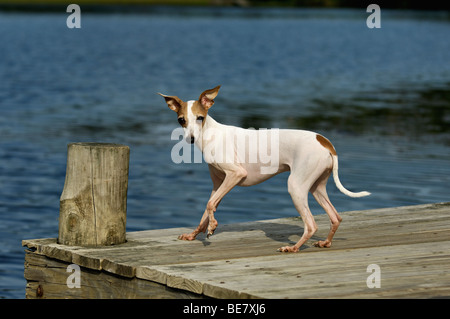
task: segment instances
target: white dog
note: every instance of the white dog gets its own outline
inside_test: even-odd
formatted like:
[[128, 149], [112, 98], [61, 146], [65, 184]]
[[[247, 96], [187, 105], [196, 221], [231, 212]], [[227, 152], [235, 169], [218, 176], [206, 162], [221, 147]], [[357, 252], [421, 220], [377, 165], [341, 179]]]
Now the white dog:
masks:
[[[177, 113], [179, 123], [184, 129], [186, 141], [199, 147], [208, 163], [210, 174], [213, 184], [213, 189], [205, 210], [199, 225], [192, 233], [180, 235], [179, 240], [194, 240], [199, 233], [208, 230], [208, 237], [213, 234], [218, 224], [214, 216], [217, 207], [224, 196], [235, 186], [251, 186], [262, 182], [282, 172], [290, 171], [288, 182], [288, 190], [294, 204], [304, 223], [304, 233], [300, 239], [295, 245], [282, 247], [277, 250], [283, 252], [297, 252], [302, 245], [316, 232], [317, 226], [308, 206], [308, 192], [312, 193], [315, 198], [329, 216], [331, 223], [330, 231], [326, 240], [316, 242], [315, 247], [330, 247], [334, 235], [342, 220], [328, 198], [325, 185], [332, 171], [336, 187], [347, 196], [354, 197], [363, 197], [371, 194], [367, 192], [353, 193], [344, 188], [338, 177], [338, 159], [336, 151], [330, 141], [321, 135], [310, 131], [300, 130], [247, 130], [242, 128], [220, 124], [207, 114], [214, 103], [214, 99], [218, 94], [220, 85], [213, 89], [204, 91], [198, 99], [185, 102], [175, 96], [160, 95], [164, 97], [169, 108]], [[270, 166], [266, 158], [270, 154]]]

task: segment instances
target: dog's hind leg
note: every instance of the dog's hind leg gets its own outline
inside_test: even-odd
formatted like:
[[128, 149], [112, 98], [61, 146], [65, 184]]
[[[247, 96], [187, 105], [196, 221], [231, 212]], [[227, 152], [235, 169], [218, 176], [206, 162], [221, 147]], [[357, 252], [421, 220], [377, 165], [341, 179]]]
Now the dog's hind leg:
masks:
[[308, 205], [308, 192], [311, 184], [303, 182], [301, 178], [297, 176], [292, 172], [288, 179], [288, 190], [290, 194], [293, 201], [295, 207], [299, 213], [303, 221], [304, 225], [304, 231], [302, 236], [296, 244], [292, 246], [285, 246], [278, 249], [278, 251], [283, 252], [297, 252], [304, 243], [311, 238], [316, 231], [317, 230], [317, 226]]
[[322, 175], [316, 182], [310, 190], [316, 200], [326, 212], [330, 219], [330, 230], [328, 235], [325, 241], [319, 241], [314, 244], [314, 246], [324, 248], [330, 248], [332, 240], [342, 220], [342, 218], [338, 213], [330, 201], [327, 194], [326, 187], [327, 182], [329, 175], [330, 177], [331, 170], [326, 170]]

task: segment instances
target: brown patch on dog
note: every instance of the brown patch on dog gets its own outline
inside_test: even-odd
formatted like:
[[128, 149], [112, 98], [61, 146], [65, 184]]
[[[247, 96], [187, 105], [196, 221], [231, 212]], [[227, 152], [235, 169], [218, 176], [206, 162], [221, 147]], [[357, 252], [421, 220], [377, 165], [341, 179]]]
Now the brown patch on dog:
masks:
[[204, 91], [200, 96], [198, 100], [203, 107], [207, 110], [214, 104], [214, 99], [218, 94], [220, 87], [220, 85], [212, 89]]
[[180, 106], [176, 112], [177, 112], [177, 119], [184, 118], [185, 122], [185, 124], [180, 126], [185, 127], [186, 127], [188, 122], [187, 117], [187, 103], [181, 100]]
[[337, 155], [337, 153], [334, 147], [330, 141], [326, 138], [318, 134], [316, 136], [317, 141], [324, 147], [329, 150], [332, 155]]
[[208, 110], [203, 107], [199, 101], [195, 101], [192, 106], [192, 111], [193, 115], [197, 118], [201, 115], [204, 119], [202, 123], [202, 127], [204, 125]]
[[182, 100], [176, 96], [167, 96], [160, 93], [157, 93], [162, 96], [163, 96], [169, 108], [173, 111], [177, 113], [177, 115], [178, 119], [183, 118], [185, 119], [185, 124], [181, 126], [185, 127], [187, 124], [187, 103]]

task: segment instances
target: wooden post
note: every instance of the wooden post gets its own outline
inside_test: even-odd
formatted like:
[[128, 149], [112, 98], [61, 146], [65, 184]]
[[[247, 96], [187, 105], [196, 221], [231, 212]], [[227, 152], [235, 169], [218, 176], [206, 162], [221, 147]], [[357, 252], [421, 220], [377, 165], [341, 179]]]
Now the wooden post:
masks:
[[66, 175], [64, 187], [60, 200], [60, 211], [58, 244], [78, 246], [100, 246], [120, 244], [126, 242], [126, 212], [130, 147], [124, 145], [103, 143], [70, 143], [68, 149]]

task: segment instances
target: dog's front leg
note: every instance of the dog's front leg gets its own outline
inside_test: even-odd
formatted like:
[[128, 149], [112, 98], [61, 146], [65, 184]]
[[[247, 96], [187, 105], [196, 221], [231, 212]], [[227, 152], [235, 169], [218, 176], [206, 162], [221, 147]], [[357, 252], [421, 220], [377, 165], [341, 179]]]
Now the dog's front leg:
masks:
[[191, 233], [187, 234], [183, 234], [178, 237], [179, 240], [184, 240], [191, 241], [195, 239], [197, 235], [201, 232], [205, 232], [209, 223], [209, 215], [207, 210], [206, 209], [197, 228]]
[[222, 183], [214, 194], [212, 195], [207, 204], [206, 210], [208, 214], [209, 221], [207, 238], [209, 238], [214, 232], [217, 227], [218, 223], [214, 216], [214, 212], [216, 211], [218, 205], [222, 199], [230, 190], [241, 182], [247, 175], [247, 171], [241, 167], [233, 165], [230, 169], [224, 170], [225, 177]]
[[[195, 239], [197, 235], [201, 232], [205, 233], [209, 224], [209, 214], [207, 209], [206, 208], [204, 212], [198, 227], [191, 233], [187, 234], [183, 234], [178, 237], [178, 239], [183, 240], [191, 241]], [[216, 192], [222, 183], [223, 183], [224, 177], [221, 176], [213, 166], [209, 165], [210, 176], [213, 183], [213, 189], [210, 196], [209, 200], [211, 200], [213, 196]]]

